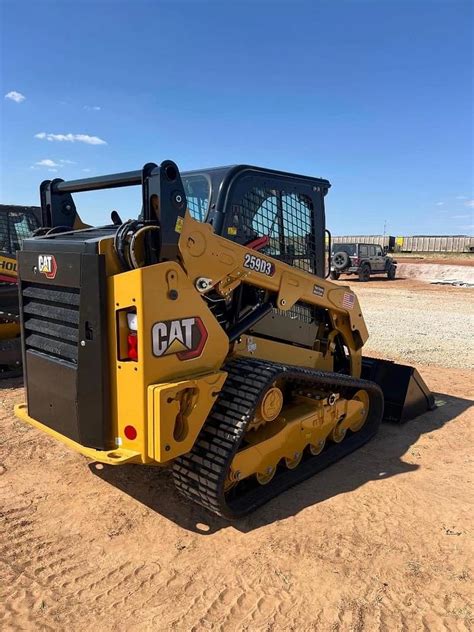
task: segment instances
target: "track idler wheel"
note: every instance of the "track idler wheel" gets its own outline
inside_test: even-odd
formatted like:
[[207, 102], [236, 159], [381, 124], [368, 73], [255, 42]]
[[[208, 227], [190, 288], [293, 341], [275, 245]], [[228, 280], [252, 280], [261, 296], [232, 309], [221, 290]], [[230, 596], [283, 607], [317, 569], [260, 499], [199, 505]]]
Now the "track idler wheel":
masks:
[[352, 399], [353, 399], [362, 403], [363, 407], [360, 413], [360, 418], [353, 423], [350, 427], [351, 432], [356, 432], [361, 429], [364, 425], [367, 419], [369, 412], [369, 396], [366, 390], [360, 390], [355, 393]]
[[268, 389], [263, 396], [261, 401], [256, 411], [254, 418], [250, 423], [248, 427], [249, 430], [254, 430], [267, 423], [274, 421], [280, 415], [284, 402], [284, 396], [282, 391], [275, 381]]

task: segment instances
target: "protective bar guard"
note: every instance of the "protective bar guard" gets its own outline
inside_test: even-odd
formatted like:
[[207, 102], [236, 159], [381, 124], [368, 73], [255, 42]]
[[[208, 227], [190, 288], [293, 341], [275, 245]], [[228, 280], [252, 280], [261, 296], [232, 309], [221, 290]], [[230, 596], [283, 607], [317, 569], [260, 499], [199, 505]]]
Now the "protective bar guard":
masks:
[[51, 228], [61, 228], [67, 230], [83, 227], [82, 223], [77, 224], [78, 216], [72, 194], [73, 193], [142, 185], [143, 222], [160, 226], [159, 244], [155, 249], [160, 251], [160, 258], [171, 259], [176, 254], [178, 234], [176, 230], [178, 216], [184, 217], [187, 204], [186, 196], [177, 165], [172, 160], [165, 160], [159, 166], [154, 163], [146, 163], [142, 170], [126, 172], [70, 181], [59, 179], [42, 181], [40, 192], [43, 226]]

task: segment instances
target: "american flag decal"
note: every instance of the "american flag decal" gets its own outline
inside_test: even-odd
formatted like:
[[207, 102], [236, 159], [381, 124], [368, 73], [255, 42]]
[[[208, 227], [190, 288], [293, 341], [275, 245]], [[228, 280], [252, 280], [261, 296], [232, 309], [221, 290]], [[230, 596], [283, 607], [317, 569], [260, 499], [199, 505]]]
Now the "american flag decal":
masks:
[[348, 309], [352, 309], [354, 306], [355, 301], [355, 297], [354, 293], [344, 292], [342, 304], [342, 307]]

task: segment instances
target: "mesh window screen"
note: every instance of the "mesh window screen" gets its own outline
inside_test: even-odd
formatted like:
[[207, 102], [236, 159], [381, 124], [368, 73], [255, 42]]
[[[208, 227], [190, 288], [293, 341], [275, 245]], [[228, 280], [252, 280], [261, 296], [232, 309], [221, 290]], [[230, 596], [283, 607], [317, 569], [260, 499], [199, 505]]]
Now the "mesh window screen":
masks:
[[290, 264], [308, 271], [313, 272], [313, 264], [315, 256], [315, 245], [312, 227], [313, 215], [313, 209], [312, 200], [304, 194], [290, 193], [273, 189], [254, 187], [245, 194], [239, 204], [233, 204], [233, 222], [239, 229], [239, 236], [244, 243], [249, 242], [258, 237], [267, 236], [271, 239], [262, 252], [281, 259]]

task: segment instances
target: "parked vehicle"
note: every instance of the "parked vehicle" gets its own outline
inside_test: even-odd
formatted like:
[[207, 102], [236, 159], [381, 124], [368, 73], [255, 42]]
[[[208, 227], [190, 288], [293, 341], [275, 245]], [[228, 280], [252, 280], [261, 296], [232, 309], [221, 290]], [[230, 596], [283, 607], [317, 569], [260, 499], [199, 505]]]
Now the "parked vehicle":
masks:
[[330, 275], [331, 279], [337, 280], [341, 274], [357, 274], [360, 281], [368, 281], [373, 274], [386, 274], [388, 279], [393, 280], [396, 275], [397, 262], [391, 257], [387, 255], [386, 251], [378, 244], [354, 243], [334, 243], [332, 249], [331, 266]]

